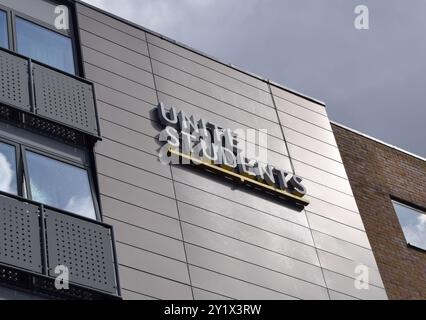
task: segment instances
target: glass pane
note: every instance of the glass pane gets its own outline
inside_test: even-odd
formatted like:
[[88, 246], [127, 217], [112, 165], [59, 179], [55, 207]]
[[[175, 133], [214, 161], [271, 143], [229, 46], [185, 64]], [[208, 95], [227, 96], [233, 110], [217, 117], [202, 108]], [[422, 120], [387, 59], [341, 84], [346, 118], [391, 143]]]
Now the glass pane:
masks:
[[426, 214], [413, 208], [407, 206], [393, 201], [394, 207], [396, 212], [407, 242], [409, 244], [426, 250]]
[[26, 152], [30, 187], [33, 200], [58, 208], [84, 216], [89, 218], [96, 219], [96, 216], [87, 171], [81, 168], [32, 152]]
[[16, 21], [17, 39], [17, 48], [18, 52], [24, 55], [51, 66], [69, 73], [74, 74], [75, 72], [74, 66], [73, 51], [71, 39], [63, 35], [50, 30], [23, 19], [17, 17]]
[[0, 47], [4, 48], [8, 48], [8, 37], [7, 20], [7, 16], [5, 11], [0, 10]]
[[[55, 20], [59, 17], [65, 19], [65, 23], [69, 24], [69, 14], [68, 9], [65, 15], [60, 13], [64, 11], [57, 10], [58, 4], [53, 1], [47, 0], [0, 0], [1, 4], [18, 12], [26, 15], [55, 27]], [[63, 4], [61, 8], [64, 8]]]
[[16, 154], [14, 146], [8, 144], [0, 143], [0, 190], [6, 192], [11, 193], [17, 195], [16, 162]]

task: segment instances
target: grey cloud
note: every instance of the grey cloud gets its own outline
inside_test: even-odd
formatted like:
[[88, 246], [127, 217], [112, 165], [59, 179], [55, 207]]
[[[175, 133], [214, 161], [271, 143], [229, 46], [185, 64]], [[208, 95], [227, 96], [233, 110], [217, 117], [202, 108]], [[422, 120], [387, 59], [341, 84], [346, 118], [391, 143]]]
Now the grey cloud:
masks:
[[[426, 40], [424, 42], [426, 2], [422, 0], [390, 0], [386, 1], [370, 0], [356, 1], [350, 0], [165, 0], [86, 0], [90, 3], [214, 56], [326, 102], [331, 119], [422, 156], [426, 156], [425, 128], [426, 110], [425, 104], [426, 64]], [[366, 4], [370, 11], [370, 30], [356, 30], [353, 25], [355, 16], [354, 9], [357, 4]]]

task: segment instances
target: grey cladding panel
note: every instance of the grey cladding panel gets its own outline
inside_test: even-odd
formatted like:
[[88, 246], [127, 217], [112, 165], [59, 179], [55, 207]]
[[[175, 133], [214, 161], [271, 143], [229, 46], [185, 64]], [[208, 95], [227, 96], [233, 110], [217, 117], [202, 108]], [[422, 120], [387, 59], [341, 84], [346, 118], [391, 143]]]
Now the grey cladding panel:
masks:
[[104, 14], [101, 12], [89, 8], [82, 3], [76, 3], [77, 12], [82, 14], [86, 16], [101, 22], [115, 29], [120, 30], [134, 37], [145, 41], [146, 37], [145, 32], [139, 29], [132, 26], [127, 23], [119, 21], [119, 20]]
[[316, 285], [279, 273], [260, 267], [229, 257], [190, 245], [186, 245], [186, 249], [189, 263], [203, 268], [212, 270], [245, 281], [286, 294], [303, 299], [327, 299], [327, 292], [325, 287]]
[[42, 272], [41, 257], [39, 225], [39, 210], [37, 206], [6, 197], [0, 195], [0, 262], [20, 267], [31, 271], [40, 273]]
[[111, 238], [111, 232], [109, 228], [82, 220], [65, 214], [45, 209], [48, 255], [49, 275], [56, 278], [55, 267], [61, 265], [68, 267], [69, 271], [70, 281], [89, 287], [113, 293], [116, 292], [114, 278], [114, 268]]
[[78, 15], [79, 24], [80, 28], [87, 31], [92, 33], [98, 36], [116, 43], [117, 44], [134, 51], [148, 56], [147, 44], [146, 42], [138, 38], [132, 36], [127, 33], [111, 27], [108, 25], [100, 22], [81, 14]]
[[261, 300], [265, 299], [278, 300], [284, 300], [295, 299], [292, 297], [274, 291], [239, 280], [200, 268], [192, 266], [190, 266], [190, 272], [193, 285], [202, 289], [204, 289], [223, 295], [237, 299], [256, 299]]
[[119, 259], [121, 265], [129, 266], [136, 269], [154, 274], [170, 279], [184, 283], [189, 284], [189, 280], [188, 271], [186, 263], [182, 262], [160, 255], [124, 244], [120, 243], [117, 243], [118, 261]]
[[189, 285], [187, 285], [140, 271], [123, 266], [120, 266], [121, 283], [123, 288], [138, 293], [148, 295], [155, 298], [170, 300], [188, 300], [192, 299], [191, 289]]
[[[100, 37], [84, 30], [80, 30], [80, 35], [82, 44], [87, 47], [103, 53], [121, 60], [129, 64], [144, 70], [151, 71], [151, 67], [149, 58], [143, 55], [107, 40]], [[86, 56], [83, 57], [86, 58]]]
[[24, 110], [29, 111], [31, 110], [29, 93], [29, 83], [28, 64], [27, 60], [18, 57], [0, 50], [0, 102], [5, 103]]
[[77, 80], [71, 77], [67, 77], [60, 73], [45, 67], [37, 64], [33, 64], [33, 68], [35, 87], [36, 114], [60, 122], [72, 127], [97, 135], [98, 133], [95, 109], [93, 87], [86, 83]]

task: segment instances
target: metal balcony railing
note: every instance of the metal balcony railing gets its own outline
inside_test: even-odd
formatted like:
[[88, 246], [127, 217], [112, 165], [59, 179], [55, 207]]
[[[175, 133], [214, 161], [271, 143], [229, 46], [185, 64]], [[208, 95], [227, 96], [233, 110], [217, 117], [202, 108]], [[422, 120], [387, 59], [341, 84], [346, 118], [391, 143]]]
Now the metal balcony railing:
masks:
[[[0, 283], [57, 298], [92, 299], [120, 299], [120, 290], [113, 231], [112, 227], [106, 224], [46, 206], [36, 202], [16, 196], [0, 192]], [[60, 275], [66, 279], [63, 266], [68, 269], [69, 289], [58, 290], [55, 285], [55, 279]]]
[[[37, 119], [45, 119], [56, 124], [75, 130], [96, 138], [100, 138], [100, 134], [93, 83], [81, 78], [62, 72], [51, 67], [34, 61], [28, 58], [8, 50], [0, 48], [0, 104], [14, 108], [19, 111], [37, 117]], [[32, 118], [33, 125], [36, 122]]]

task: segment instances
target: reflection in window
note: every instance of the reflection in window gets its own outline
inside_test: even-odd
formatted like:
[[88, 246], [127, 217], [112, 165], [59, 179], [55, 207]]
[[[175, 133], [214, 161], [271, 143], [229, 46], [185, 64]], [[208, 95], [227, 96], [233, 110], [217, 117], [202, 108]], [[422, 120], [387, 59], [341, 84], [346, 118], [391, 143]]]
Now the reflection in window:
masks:
[[393, 204], [396, 212], [404, 234], [407, 243], [413, 246], [426, 250], [426, 213], [397, 202], [393, 200]]
[[89, 180], [87, 171], [81, 168], [31, 152], [26, 153], [31, 194], [33, 200], [58, 208], [84, 216], [92, 219], [96, 218]]
[[4, 48], [8, 48], [8, 35], [7, 20], [7, 16], [5, 11], [0, 10], [0, 47]]
[[17, 46], [18, 53], [19, 53], [56, 68], [69, 73], [75, 74], [73, 51], [71, 38], [65, 36], [45, 28], [23, 19], [17, 17], [16, 20]]
[[0, 190], [6, 192], [11, 193], [17, 195], [16, 164], [16, 158], [15, 147], [11, 145], [3, 143], [0, 143]]

